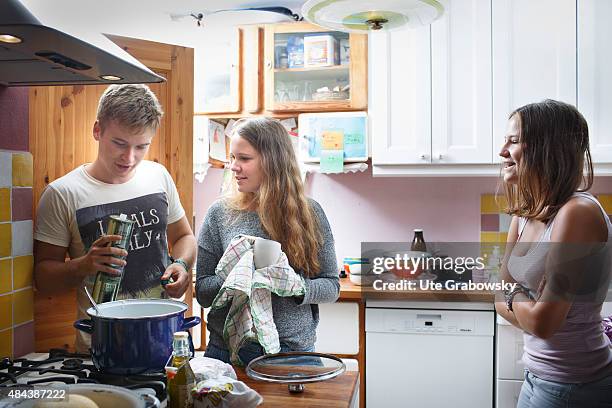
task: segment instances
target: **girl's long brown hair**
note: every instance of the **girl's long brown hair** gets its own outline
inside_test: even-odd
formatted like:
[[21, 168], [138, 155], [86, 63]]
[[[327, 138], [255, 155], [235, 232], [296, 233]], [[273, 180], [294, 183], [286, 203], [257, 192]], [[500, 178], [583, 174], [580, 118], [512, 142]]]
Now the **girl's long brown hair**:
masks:
[[253, 118], [237, 122], [233, 132], [249, 142], [261, 156], [261, 165], [264, 175], [259, 190], [254, 193], [235, 192], [230, 199], [230, 206], [236, 210], [255, 210], [258, 214], [263, 228], [272, 240], [280, 242], [289, 262], [294, 268], [302, 270], [305, 275], [310, 277], [315, 276], [321, 271], [318, 256], [321, 238], [320, 227], [316, 216], [305, 195], [297, 160], [288, 133], [278, 121], [266, 118]]
[[508, 204], [507, 213], [521, 217], [532, 218], [546, 223], [551, 220], [576, 191], [588, 191], [593, 183], [593, 170], [589, 146], [588, 127], [586, 120], [574, 106], [554, 100], [546, 100], [539, 103], [528, 104], [515, 110], [510, 116], [518, 119], [520, 128], [519, 141], [523, 146], [521, 162], [517, 165], [518, 183], [513, 185], [505, 183], [504, 187]]

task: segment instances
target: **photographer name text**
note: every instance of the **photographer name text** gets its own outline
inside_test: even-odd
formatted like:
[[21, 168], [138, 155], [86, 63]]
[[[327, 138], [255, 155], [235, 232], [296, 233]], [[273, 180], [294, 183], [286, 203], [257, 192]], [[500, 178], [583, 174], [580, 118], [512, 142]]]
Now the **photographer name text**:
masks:
[[516, 287], [517, 283], [511, 282], [507, 282], [503, 280], [499, 282], [474, 282], [470, 281], [466, 282], [460, 281], [448, 280], [444, 282], [435, 282], [427, 280], [408, 280], [404, 279], [396, 282], [386, 282], [381, 279], [373, 281], [372, 286], [374, 290], [381, 291], [413, 291], [417, 290], [426, 291], [439, 291], [443, 290], [452, 291], [503, 291], [510, 292]]

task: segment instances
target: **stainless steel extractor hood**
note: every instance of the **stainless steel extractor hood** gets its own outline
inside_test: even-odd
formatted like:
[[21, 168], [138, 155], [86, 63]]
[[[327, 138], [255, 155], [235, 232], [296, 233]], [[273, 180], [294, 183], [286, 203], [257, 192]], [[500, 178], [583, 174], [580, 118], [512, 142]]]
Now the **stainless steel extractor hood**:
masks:
[[9, 86], [85, 84], [142, 83], [163, 82], [164, 78], [154, 73], [105, 37], [99, 34], [101, 46], [96, 46], [65, 33], [57, 29], [43, 25], [30, 11], [17, 0], [0, 0], [0, 85]]

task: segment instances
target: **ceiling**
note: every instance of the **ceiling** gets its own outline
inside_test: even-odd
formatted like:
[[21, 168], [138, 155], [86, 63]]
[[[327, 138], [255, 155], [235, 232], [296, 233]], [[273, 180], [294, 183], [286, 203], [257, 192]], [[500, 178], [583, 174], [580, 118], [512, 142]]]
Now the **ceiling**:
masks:
[[[280, 0], [276, 2], [257, 0], [250, 1], [230, 0], [108, 0], [101, 1], [90, 0], [19, 0], [44, 24], [54, 26], [76, 36], [80, 36], [94, 32], [108, 33], [194, 47], [213, 39], [210, 31], [228, 30], [237, 24], [270, 23], [287, 20], [283, 16], [270, 13], [244, 12], [219, 13], [206, 17], [207, 12], [219, 10], [249, 7], [276, 6], [285, 6], [301, 16], [301, 6], [306, 0]], [[197, 27], [195, 19], [188, 15], [192, 13], [204, 13], [203, 27]]]

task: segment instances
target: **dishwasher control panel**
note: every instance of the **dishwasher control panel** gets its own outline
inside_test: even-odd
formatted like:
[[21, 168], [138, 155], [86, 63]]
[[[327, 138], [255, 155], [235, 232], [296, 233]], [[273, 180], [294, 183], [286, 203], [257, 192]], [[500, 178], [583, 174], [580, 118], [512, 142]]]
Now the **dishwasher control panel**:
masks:
[[495, 313], [491, 311], [443, 310], [407, 309], [366, 308], [366, 332], [404, 333], [425, 334], [479, 335], [494, 335], [494, 321]]

